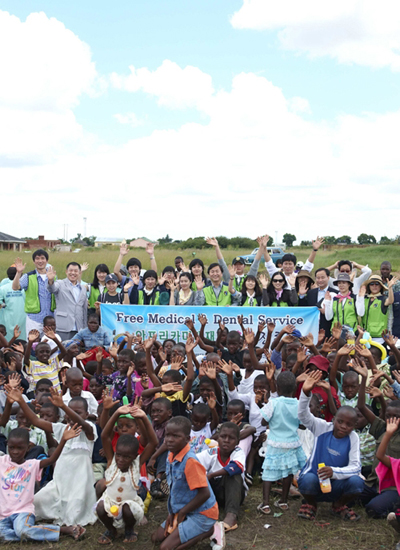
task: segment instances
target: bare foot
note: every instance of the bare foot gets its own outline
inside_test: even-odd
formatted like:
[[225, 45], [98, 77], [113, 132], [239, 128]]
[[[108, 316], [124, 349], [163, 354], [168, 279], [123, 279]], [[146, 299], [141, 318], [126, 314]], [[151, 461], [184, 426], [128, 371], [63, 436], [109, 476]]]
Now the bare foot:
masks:
[[132, 531], [125, 531], [125, 537], [123, 541], [125, 543], [127, 543], [132, 542], [132, 543], [136, 542], [138, 537], [137, 534]]
[[86, 532], [86, 529], [78, 525], [74, 525], [76, 526], [64, 526], [60, 528], [60, 534], [70, 536], [75, 539], [73, 540], [81, 540]]
[[228, 512], [225, 517], [223, 521], [223, 522], [231, 527], [235, 525], [237, 522], [237, 517], [235, 514]]

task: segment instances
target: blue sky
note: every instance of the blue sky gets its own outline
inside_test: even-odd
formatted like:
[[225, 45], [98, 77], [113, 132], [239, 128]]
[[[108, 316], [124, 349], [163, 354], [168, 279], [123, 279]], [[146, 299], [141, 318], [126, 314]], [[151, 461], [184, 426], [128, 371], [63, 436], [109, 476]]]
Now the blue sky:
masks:
[[[50, 237], [61, 236], [63, 223], [70, 223], [70, 236], [81, 230], [81, 217], [88, 216], [88, 234], [126, 237], [126, 218], [133, 215], [134, 234], [156, 238], [168, 233], [177, 239], [199, 234], [254, 235], [267, 232], [293, 232], [301, 239], [310, 239], [318, 234], [357, 235], [362, 232], [393, 236], [399, 232], [376, 222], [368, 212], [380, 207], [367, 196], [378, 186], [397, 215], [399, 164], [394, 145], [399, 114], [399, 71], [395, 36], [400, 35], [400, 15], [382, 7], [378, 17], [369, 1], [361, 12], [357, 0], [339, 1], [332, 11], [315, 8], [314, 0], [305, 0], [301, 14], [289, 0], [282, 1], [279, 6], [268, 0], [143, 2], [122, 0], [118, 2], [2, 2], [0, 20], [9, 27], [9, 13], [20, 32], [18, 43], [11, 33], [0, 44], [12, 56], [22, 43], [23, 53], [1, 71], [11, 90], [0, 95], [0, 107], [14, 128], [12, 139], [2, 136], [7, 145], [0, 171], [10, 200], [18, 200], [27, 214], [18, 228], [11, 214], [3, 219], [2, 231], [17, 235], [44, 233]], [[32, 212], [32, 200], [13, 194], [13, 189], [22, 187], [50, 209], [48, 228]], [[36, 48], [37, 37], [47, 38], [51, 56]], [[207, 226], [193, 223], [191, 208], [206, 216]], [[279, 207], [265, 217], [248, 214], [261, 205], [263, 214], [272, 204]], [[322, 211], [328, 203], [343, 214], [330, 218]], [[129, 84], [130, 66], [145, 70]], [[344, 206], [337, 190], [344, 186], [350, 193]], [[32, 48], [34, 54], [29, 66], [24, 53]], [[30, 91], [32, 82], [39, 88], [33, 101]], [[13, 81], [19, 72], [17, 100]], [[31, 14], [41, 12], [45, 15], [32, 21]], [[60, 23], [55, 34], [53, 18]], [[307, 216], [299, 220], [298, 208]], [[54, 208], [54, 196], [62, 207]], [[133, 118], [136, 124], [120, 123]], [[165, 98], [166, 83], [171, 88]], [[193, 66], [198, 72], [184, 71]]]

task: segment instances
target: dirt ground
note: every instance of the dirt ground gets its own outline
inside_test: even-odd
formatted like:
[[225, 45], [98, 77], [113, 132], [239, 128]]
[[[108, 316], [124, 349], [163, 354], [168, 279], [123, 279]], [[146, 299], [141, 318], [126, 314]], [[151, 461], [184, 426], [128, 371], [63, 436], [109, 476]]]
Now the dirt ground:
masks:
[[[363, 509], [355, 509], [361, 516], [360, 521], [351, 524], [330, 516], [330, 504], [320, 504], [315, 523], [296, 518], [300, 502], [298, 498], [289, 500], [290, 510], [277, 517], [273, 517], [274, 512], [281, 513], [277, 507], [269, 516], [260, 515], [255, 508], [261, 501], [261, 485], [257, 484], [251, 488], [242, 508], [238, 529], [226, 535], [228, 550], [304, 550], [378, 550], [382, 549], [393, 550], [400, 538], [385, 520], [372, 520], [367, 518]], [[152, 501], [148, 514], [148, 525], [138, 528], [139, 537], [137, 543], [124, 545], [122, 532], [111, 547], [116, 550], [127, 550], [133, 548], [148, 550], [155, 548], [150, 539], [152, 533], [166, 517], [166, 506], [164, 502]], [[54, 548], [65, 550], [72, 548], [87, 550], [100, 549], [97, 538], [105, 529], [97, 522], [94, 526], [89, 526], [84, 541], [75, 543], [69, 538], [62, 538], [59, 543], [46, 544], [26, 543], [22, 547], [38, 550]], [[196, 545], [195, 550], [207, 550], [211, 547], [207, 541]], [[0, 548], [21, 548], [23, 545], [14, 544], [10, 545], [0, 544]], [[270, 524], [271, 528], [265, 529], [264, 524]]]

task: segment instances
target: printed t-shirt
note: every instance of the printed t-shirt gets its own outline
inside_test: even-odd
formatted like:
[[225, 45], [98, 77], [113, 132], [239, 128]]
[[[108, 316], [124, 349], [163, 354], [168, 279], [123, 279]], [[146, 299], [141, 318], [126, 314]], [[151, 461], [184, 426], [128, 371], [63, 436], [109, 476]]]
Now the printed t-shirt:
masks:
[[34, 497], [35, 482], [41, 480], [41, 474], [40, 461], [33, 459], [28, 460], [21, 464], [17, 464], [11, 461], [10, 455], [5, 455], [0, 457], [0, 520], [4, 519], [14, 514], [26, 513], [31, 514], [35, 513], [33, 501]]

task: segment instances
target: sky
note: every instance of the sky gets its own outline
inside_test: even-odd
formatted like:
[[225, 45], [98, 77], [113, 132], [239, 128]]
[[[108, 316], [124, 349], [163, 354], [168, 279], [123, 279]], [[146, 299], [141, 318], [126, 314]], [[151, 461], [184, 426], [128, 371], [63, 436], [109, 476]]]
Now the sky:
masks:
[[400, 122], [400, 4], [394, 0], [338, 0], [334, 3], [317, 0], [201, 0], [168, 0], [70, 1], [3, 0], [0, 6], [0, 177], [2, 196], [1, 231], [19, 237], [62, 238], [67, 224], [69, 239], [84, 231], [83, 219], [87, 217], [86, 236], [129, 238], [144, 236], [154, 240], [169, 234], [174, 240], [203, 235], [246, 236], [296, 234], [297, 243], [323, 235], [349, 235], [355, 240], [360, 233], [393, 237], [400, 232], [392, 222], [399, 218], [400, 178], [399, 132]]

